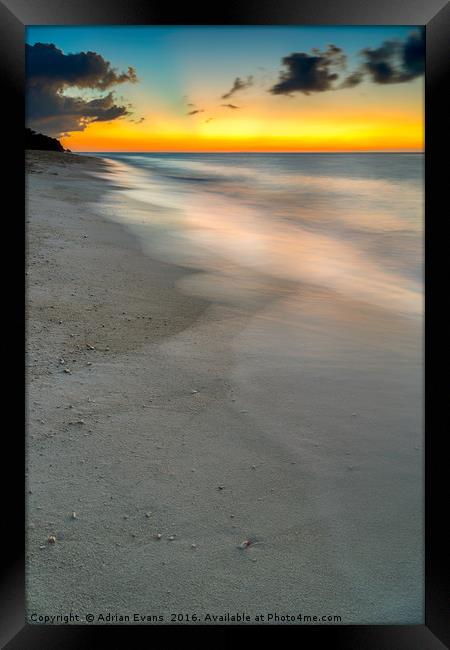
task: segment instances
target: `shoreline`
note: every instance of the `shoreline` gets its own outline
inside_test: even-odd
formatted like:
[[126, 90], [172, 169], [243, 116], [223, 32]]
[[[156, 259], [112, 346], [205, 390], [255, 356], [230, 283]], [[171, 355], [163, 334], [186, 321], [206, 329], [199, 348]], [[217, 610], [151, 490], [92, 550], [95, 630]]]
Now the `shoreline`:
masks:
[[[92, 246], [103, 246], [118, 257], [122, 256], [117, 269], [110, 263], [110, 272], [115, 274], [112, 282], [120, 296], [120, 302], [107, 308], [107, 302], [112, 302], [108, 295], [108, 301], [102, 301], [101, 292], [98, 297], [99, 305], [88, 299], [96, 297], [91, 293], [80, 293], [74, 278], [67, 271], [65, 279], [71, 294], [65, 298], [64, 308], [74, 313], [86, 322], [76, 328], [84, 327], [88, 338], [105, 335], [96, 323], [102, 319], [98, 311], [102, 306], [105, 311], [104, 318], [109, 320], [116, 315], [128, 316], [116, 321], [113, 326], [100, 325], [106, 327], [107, 339], [112, 351], [120, 352], [125, 344], [122, 334], [126, 324], [127, 342], [132, 339], [134, 345], [145, 344], [175, 333], [185, 328], [198, 317], [207, 306], [207, 302], [184, 297], [175, 287], [176, 281], [190, 271], [162, 261], [152, 260], [143, 252], [139, 241], [126, 226], [106, 218], [89, 208], [89, 203], [98, 201], [98, 195], [105, 190], [105, 180], [98, 180], [86, 173], [93, 172], [108, 173], [108, 166], [102, 159], [90, 157], [85, 158], [65, 153], [39, 152], [38, 156], [28, 154], [27, 165], [30, 174], [43, 174], [59, 177], [52, 180], [54, 185], [50, 194], [43, 185], [43, 190], [54, 206], [51, 222], [49, 216], [46, 223], [40, 223], [36, 236], [40, 245], [49, 243], [49, 252], [60, 256], [52, 262], [59, 269], [68, 265], [67, 252], [77, 261], [85, 259], [88, 264], [97, 268], [90, 269], [93, 288], [102, 291], [105, 298], [106, 271], [89, 249]], [[141, 281], [141, 285], [130, 300], [122, 289], [127, 289], [123, 274], [124, 264], [131, 265], [129, 272]], [[62, 241], [59, 251], [66, 249], [65, 255], [58, 252], [57, 241], [48, 241], [54, 230], [65, 228], [64, 219], [70, 219], [70, 231], [62, 233], [62, 240], [68, 233], [70, 241]], [[33, 217], [42, 199], [38, 187], [27, 187], [27, 194], [30, 198], [27, 207]], [[135, 305], [136, 295], [151, 315], [144, 329], [138, 321], [138, 310]], [[93, 320], [91, 308], [80, 312], [78, 302], [84, 299], [97, 311]], [[173, 289], [179, 302], [175, 307], [173, 297], [164, 301], [164, 295], [167, 289]], [[81, 340], [81, 334], [74, 334], [72, 344], [83, 347], [83, 343], [93, 343]], [[51, 261], [46, 259], [40, 270], [45, 273]], [[86, 202], [88, 215], [76, 213], [79, 206], [86, 211]], [[33, 265], [40, 262], [36, 257], [27, 261]], [[79, 199], [76, 189], [82, 189], [83, 200]], [[129, 309], [134, 308], [135, 314], [123, 314]], [[139, 275], [145, 276], [149, 284], [143, 283]], [[46, 274], [45, 281], [51, 281], [51, 274]], [[43, 162], [48, 166], [43, 169], [38, 167]], [[62, 195], [58, 195], [58, 187], [62, 187]], [[68, 208], [67, 216], [61, 212]], [[40, 252], [40, 257], [45, 256], [46, 252]], [[77, 166], [75, 174], [71, 168]]]
[[[355, 390], [353, 375], [366, 381], [365, 361], [386, 350], [355, 335], [357, 345], [332, 368], [316, 369], [304, 358], [291, 357], [290, 351], [329, 343], [330, 332], [316, 328], [328, 315], [314, 297], [304, 296], [293, 312], [290, 298], [273, 306], [269, 299], [257, 318], [243, 310], [183, 292], [193, 270], [152, 259], [126, 226], [100, 216], [91, 206], [104, 194], [105, 182], [89, 173], [106, 170], [99, 158], [41, 152], [28, 156], [27, 207], [27, 569], [27, 615], [116, 612], [124, 616], [136, 612], [168, 618], [168, 611], [218, 616], [227, 611], [264, 612], [342, 615], [342, 623], [420, 623], [420, 607], [417, 530], [412, 515], [416, 501], [418, 456], [408, 438], [409, 401], [399, 406], [389, 398], [390, 377], [380, 393], [378, 371], [369, 376], [368, 392]], [[371, 390], [390, 413], [401, 435], [393, 442], [387, 430], [381, 438]], [[334, 334], [340, 350], [340, 335], [347, 330], [346, 312], [339, 307], [340, 328]], [[361, 312], [362, 330], [375, 314]], [[398, 496], [393, 506], [387, 504], [391, 488]], [[323, 392], [324, 408], [317, 400], [317, 384]], [[275, 319], [285, 310], [282, 330]], [[393, 371], [392, 384], [404, 378]], [[281, 337], [283, 346], [272, 346]]]

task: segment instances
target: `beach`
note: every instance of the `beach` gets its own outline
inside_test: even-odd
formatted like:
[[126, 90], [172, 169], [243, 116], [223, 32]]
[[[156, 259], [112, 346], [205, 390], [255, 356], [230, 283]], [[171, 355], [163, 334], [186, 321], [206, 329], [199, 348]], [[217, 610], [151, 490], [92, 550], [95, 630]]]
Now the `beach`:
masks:
[[[212, 202], [195, 202], [196, 211], [182, 238], [175, 216], [169, 236], [161, 225], [178, 206], [145, 206], [154, 215], [152, 223], [144, 223], [141, 187], [130, 187], [118, 160], [64, 153], [27, 152], [26, 296], [27, 436], [26, 523], [26, 589], [28, 622], [39, 622], [39, 617], [77, 615], [75, 622], [113, 623], [234, 623], [230, 616], [243, 616], [239, 623], [324, 624], [423, 624], [423, 529], [422, 326], [415, 292], [407, 284], [398, 291], [385, 269], [403, 270], [405, 261], [388, 262], [372, 284], [353, 282], [355, 271], [337, 265], [320, 277], [311, 257], [306, 280], [296, 276], [295, 251], [286, 256], [290, 232], [271, 249], [271, 272], [265, 267], [264, 246], [273, 230], [250, 231], [255, 209], [246, 197], [246, 213], [229, 231], [206, 229], [203, 222]], [[351, 250], [352, 259], [365, 261], [361, 277], [374, 277], [373, 267]], [[247, 265], [244, 272], [232, 254], [236, 240]], [[285, 275], [280, 271], [280, 258], [293, 268]], [[308, 253], [312, 229], [310, 223], [303, 256]], [[322, 250], [335, 249], [321, 237]], [[225, 206], [218, 197], [215, 208]]]

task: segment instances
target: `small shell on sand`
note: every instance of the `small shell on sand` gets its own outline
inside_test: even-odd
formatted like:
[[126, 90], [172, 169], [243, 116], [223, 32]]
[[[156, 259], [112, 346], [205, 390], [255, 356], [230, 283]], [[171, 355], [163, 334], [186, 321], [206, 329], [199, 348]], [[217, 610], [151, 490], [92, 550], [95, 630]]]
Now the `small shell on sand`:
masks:
[[175, 535], [170, 535], [168, 538], [169, 541], [174, 541], [175, 539]]
[[55, 544], [56, 542], [56, 537], [54, 535], [50, 535], [47, 540], [49, 544]]
[[245, 549], [252, 545], [252, 540], [248, 539], [245, 539], [242, 543], [238, 545], [238, 548], [241, 549]]
[[64, 373], [71, 374], [71, 372], [69, 368], [65, 368], [64, 371]]
[[156, 533], [154, 536], [154, 537], [156, 540], [160, 540], [162, 538], [162, 534], [160, 533]]
[[77, 514], [74, 510], [74, 512], [72, 512], [71, 517], [72, 519], [76, 519], [77, 518]]

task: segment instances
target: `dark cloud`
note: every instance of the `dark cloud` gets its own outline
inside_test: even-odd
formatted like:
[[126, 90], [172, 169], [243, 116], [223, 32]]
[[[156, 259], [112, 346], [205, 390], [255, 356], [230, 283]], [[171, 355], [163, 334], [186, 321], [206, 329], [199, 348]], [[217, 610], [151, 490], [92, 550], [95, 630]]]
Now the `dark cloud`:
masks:
[[129, 106], [118, 105], [112, 91], [101, 97], [90, 99], [66, 95], [65, 91], [74, 88], [85, 90], [104, 91], [121, 83], [137, 81], [135, 70], [131, 67], [125, 72], [118, 72], [100, 55], [94, 52], [83, 52], [75, 54], [65, 54], [53, 44], [36, 43], [32, 46], [26, 44], [27, 100], [26, 104], [27, 122], [30, 126], [51, 135], [59, 135], [63, 132], [83, 131], [89, 123], [96, 121], [110, 121], [129, 114]]
[[402, 55], [403, 68], [406, 73], [415, 77], [422, 75], [425, 70], [425, 34], [424, 29], [420, 29], [419, 31], [411, 33], [404, 45]]
[[190, 116], [205, 112], [205, 109], [197, 108], [197, 105], [191, 101], [187, 101], [190, 99], [189, 98], [187, 95], [183, 97], [186, 102], [186, 106], [191, 109], [186, 113], [189, 117]]
[[386, 41], [377, 48], [365, 48], [360, 53], [364, 61], [358, 68], [346, 76], [341, 75], [346, 66], [346, 56], [342, 49], [331, 44], [324, 52], [313, 48], [310, 54], [302, 52], [291, 54], [281, 60], [287, 69], [280, 73], [279, 81], [268, 90], [273, 94], [281, 94], [290, 95], [296, 91], [306, 94], [355, 87], [368, 77], [376, 84], [389, 84], [407, 82], [423, 74], [424, 70], [425, 48], [424, 29], [412, 32], [405, 40]]
[[221, 96], [222, 99], [228, 99], [235, 93], [239, 91], [249, 87], [253, 85], [253, 76], [248, 76], [246, 80], [241, 79], [240, 77], [236, 77], [230, 90]]
[[425, 45], [424, 30], [419, 30], [411, 33], [405, 41], [385, 41], [380, 47], [375, 49], [367, 48], [361, 52], [365, 60], [362, 67], [369, 75], [375, 83], [384, 84], [400, 83], [409, 81], [423, 74], [424, 70], [425, 52]]
[[128, 81], [135, 82], [137, 79], [135, 70], [130, 66], [126, 72], [119, 73], [99, 54], [91, 51], [74, 54], [65, 54], [53, 44], [36, 43], [34, 46], [26, 45], [26, 62], [27, 80], [29, 84], [40, 83], [56, 83], [58, 87], [67, 86], [75, 86], [81, 88], [93, 88], [104, 90], [121, 83]]
[[215, 118], [211, 117], [207, 119], [206, 118], [205, 123], [208, 123], [214, 119]]
[[341, 68], [345, 63], [345, 56], [342, 50], [334, 45], [329, 45], [326, 51], [314, 49], [311, 54], [300, 52], [291, 54], [283, 58], [282, 62], [286, 69], [280, 73], [279, 80], [269, 91], [273, 94], [282, 94], [289, 95], [295, 92], [301, 92], [308, 95], [313, 92], [320, 92], [334, 89], [333, 84], [339, 77], [334, 68]]
[[239, 109], [240, 107], [236, 105], [229, 103], [225, 104], [221, 104], [221, 106], [226, 107], [232, 109]]

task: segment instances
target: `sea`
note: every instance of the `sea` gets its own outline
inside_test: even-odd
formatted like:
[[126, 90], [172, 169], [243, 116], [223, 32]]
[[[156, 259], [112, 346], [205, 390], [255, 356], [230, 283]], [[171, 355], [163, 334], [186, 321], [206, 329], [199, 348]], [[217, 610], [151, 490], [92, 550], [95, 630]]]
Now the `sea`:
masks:
[[411, 153], [304, 154], [278, 153], [109, 153], [96, 153], [109, 162], [109, 178], [114, 180], [127, 206], [120, 205], [117, 191], [106, 210], [135, 226], [141, 226], [140, 236], [146, 240], [151, 254], [216, 275], [229, 293], [231, 283], [236, 291], [252, 292], [249, 278], [262, 278], [275, 284], [291, 283], [320, 289], [413, 319], [421, 318], [423, 309], [424, 160], [423, 154]]

